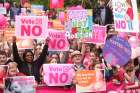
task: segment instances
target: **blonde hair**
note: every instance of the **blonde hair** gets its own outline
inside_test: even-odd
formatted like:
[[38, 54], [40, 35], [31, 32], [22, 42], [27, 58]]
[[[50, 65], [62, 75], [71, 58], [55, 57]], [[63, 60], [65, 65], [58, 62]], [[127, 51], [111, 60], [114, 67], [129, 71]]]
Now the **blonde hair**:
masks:
[[8, 63], [9, 68], [11, 65], [15, 65], [17, 68], [18, 64], [15, 62], [12, 62]]

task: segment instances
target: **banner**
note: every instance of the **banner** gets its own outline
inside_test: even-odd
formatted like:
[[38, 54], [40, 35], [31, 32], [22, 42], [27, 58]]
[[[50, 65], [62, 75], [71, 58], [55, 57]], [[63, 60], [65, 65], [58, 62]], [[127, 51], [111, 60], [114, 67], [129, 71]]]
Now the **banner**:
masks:
[[40, 38], [46, 38], [47, 36], [47, 32], [46, 34], [48, 27], [48, 18], [44, 16], [16, 16], [15, 28], [16, 32], [16, 36], [20, 37], [21, 38], [29, 38], [33, 39]]
[[138, 14], [137, 7], [137, 3], [136, 1], [138, 0], [112, 0], [113, 4], [114, 20], [115, 26], [115, 30], [121, 32], [134, 32], [138, 33], [139, 31], [139, 25]]
[[65, 25], [65, 31], [67, 31], [67, 37], [70, 38], [91, 38], [92, 36], [92, 23], [93, 25], [92, 20], [92, 12], [91, 10], [87, 10], [84, 9], [80, 10], [67, 10], [67, 15]]
[[122, 66], [126, 64], [130, 60], [131, 56], [131, 48], [129, 42], [124, 39], [120, 37], [115, 36], [107, 40], [104, 46], [103, 51], [103, 56], [106, 62], [107, 62], [112, 65], [114, 65], [114, 66], [118, 64], [118, 65]]
[[68, 51], [69, 49], [69, 43], [65, 34], [67, 32], [61, 31], [50, 29], [48, 31], [48, 37], [50, 38], [49, 43], [49, 51]]
[[92, 34], [92, 38], [85, 38], [81, 39], [82, 41], [83, 42], [88, 43], [101, 44], [105, 44], [107, 34], [106, 36], [106, 26], [94, 25], [93, 28]]
[[44, 64], [43, 66], [44, 78], [44, 82], [49, 86], [61, 86], [68, 85], [72, 84], [73, 74], [74, 73], [73, 70], [74, 72], [73, 68], [73, 64]]
[[50, 0], [50, 8], [63, 8], [64, 4], [64, 0]]
[[7, 77], [5, 80], [5, 84], [4, 93], [35, 93], [35, 87], [34, 89], [35, 81], [35, 80], [33, 76], [18, 76], [16, 77]]
[[78, 71], [76, 74], [76, 82], [77, 80], [76, 89], [76, 93], [82, 93], [80, 92], [84, 93], [83, 92], [85, 93], [90, 92], [105, 91], [106, 89], [106, 84], [104, 76], [104, 70], [80, 70], [82, 71]]

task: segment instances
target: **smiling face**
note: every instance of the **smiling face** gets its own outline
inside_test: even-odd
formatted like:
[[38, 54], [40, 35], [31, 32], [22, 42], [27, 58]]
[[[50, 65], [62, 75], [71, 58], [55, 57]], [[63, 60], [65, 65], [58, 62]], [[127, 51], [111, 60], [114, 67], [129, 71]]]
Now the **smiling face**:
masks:
[[30, 63], [33, 62], [33, 54], [31, 52], [27, 52], [25, 56], [25, 60]]
[[8, 73], [9, 76], [16, 76], [17, 72], [17, 64], [15, 62], [11, 62], [7, 65], [9, 66]]
[[75, 64], [81, 64], [82, 56], [83, 55], [77, 54], [79, 55], [74, 55], [72, 59]]

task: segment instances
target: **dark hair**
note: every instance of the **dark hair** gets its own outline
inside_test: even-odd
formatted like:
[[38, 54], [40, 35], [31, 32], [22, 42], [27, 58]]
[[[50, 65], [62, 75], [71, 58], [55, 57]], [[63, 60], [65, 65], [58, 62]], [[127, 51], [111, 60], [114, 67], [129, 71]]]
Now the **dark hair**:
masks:
[[50, 55], [51, 59], [53, 55], [57, 55], [58, 56], [58, 60], [57, 60], [59, 64], [60, 62], [60, 57], [58, 53], [56, 52], [54, 53], [53, 53]]
[[31, 53], [34, 59], [34, 54], [30, 49], [26, 49], [24, 53], [23, 54], [23, 60], [26, 61], [26, 59], [25, 58], [27, 53]]
[[1, 50], [0, 51], [0, 55], [4, 55], [7, 56], [6, 52]]

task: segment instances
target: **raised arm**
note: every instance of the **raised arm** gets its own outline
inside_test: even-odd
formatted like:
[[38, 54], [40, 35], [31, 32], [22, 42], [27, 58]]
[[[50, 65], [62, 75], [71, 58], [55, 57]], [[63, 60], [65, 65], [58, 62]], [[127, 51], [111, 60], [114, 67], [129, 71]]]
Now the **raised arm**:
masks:
[[46, 56], [48, 52], [48, 45], [49, 39], [48, 38], [45, 40], [45, 44], [41, 53], [38, 59], [37, 58], [37, 63], [39, 66], [40, 68], [41, 66], [44, 62], [46, 58]]
[[14, 35], [13, 40], [12, 51], [13, 49], [12, 53], [13, 51], [13, 59], [17, 64], [21, 64], [22, 62], [22, 61], [18, 53], [18, 51], [16, 43], [16, 37]]

